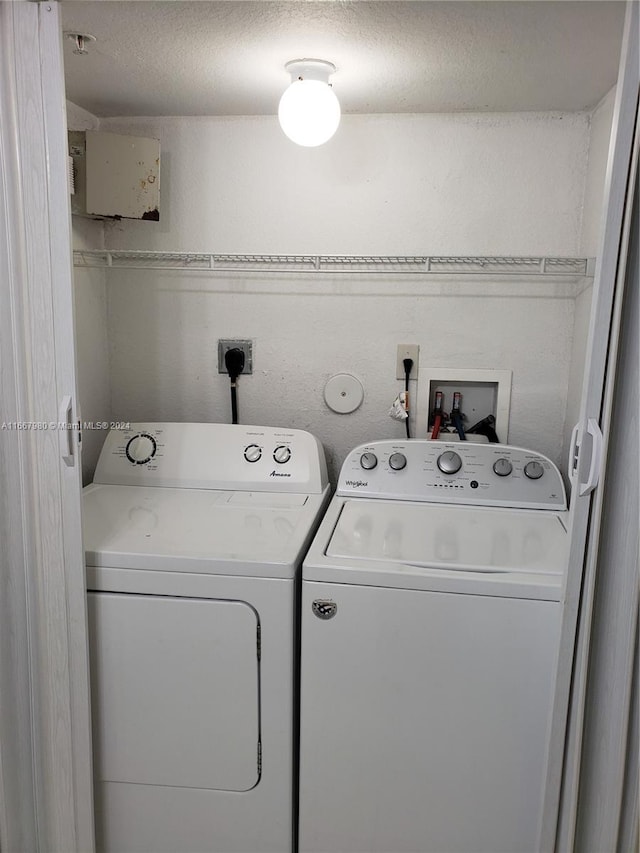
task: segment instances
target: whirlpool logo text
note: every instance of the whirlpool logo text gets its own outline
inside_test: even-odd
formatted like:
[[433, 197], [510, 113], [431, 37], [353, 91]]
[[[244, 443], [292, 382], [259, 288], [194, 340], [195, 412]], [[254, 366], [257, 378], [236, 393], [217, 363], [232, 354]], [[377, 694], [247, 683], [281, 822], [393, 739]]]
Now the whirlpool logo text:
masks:
[[364, 487], [368, 486], [368, 481], [356, 480], [345, 480], [345, 484], [354, 488]]

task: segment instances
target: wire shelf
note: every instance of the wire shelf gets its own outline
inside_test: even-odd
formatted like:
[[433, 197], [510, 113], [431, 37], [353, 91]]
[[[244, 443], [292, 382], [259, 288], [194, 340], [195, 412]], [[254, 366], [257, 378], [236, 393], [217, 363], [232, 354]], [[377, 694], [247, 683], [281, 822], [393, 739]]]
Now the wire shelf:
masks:
[[588, 277], [593, 275], [594, 260], [586, 258], [469, 256], [381, 256], [228, 254], [180, 252], [161, 252], [106, 250], [77, 250], [73, 253], [75, 267], [116, 269], [201, 270], [212, 272], [337, 273], [366, 273], [438, 275], [488, 275], [495, 276]]

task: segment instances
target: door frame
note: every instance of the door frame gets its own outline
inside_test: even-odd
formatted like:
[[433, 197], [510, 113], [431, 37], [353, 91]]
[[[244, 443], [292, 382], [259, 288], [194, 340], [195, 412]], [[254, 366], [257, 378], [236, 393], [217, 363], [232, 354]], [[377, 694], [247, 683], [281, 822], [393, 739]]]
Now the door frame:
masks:
[[637, 151], [634, 147], [640, 86], [639, 41], [639, 5], [637, 0], [627, 0], [627, 4], [603, 198], [603, 210], [596, 264], [579, 421], [576, 427], [577, 439], [569, 451], [577, 450], [576, 475], [573, 482], [569, 522], [570, 544], [553, 712], [551, 718], [544, 806], [541, 827], [541, 851], [562, 853], [573, 849], [576, 821], [584, 706], [584, 693], [589, 663], [588, 652], [592, 613], [592, 596], [597, 570], [599, 536], [602, 506], [604, 468], [600, 472], [596, 490], [580, 496], [578, 482], [585, 482], [595, 448], [588, 436], [588, 422], [599, 424], [602, 440], [602, 459], [606, 459], [611, 415], [611, 386], [613, 382], [620, 330], [620, 314], [624, 289], [629, 233], [628, 208], [634, 185]]
[[[5, 283], [0, 294], [0, 403], [4, 428], [0, 430], [0, 469], [5, 480], [2, 495], [3, 580], [11, 594], [0, 607], [0, 680], [0, 848], [9, 850], [94, 851], [90, 710], [85, 575], [81, 522], [80, 434], [77, 411], [71, 237], [67, 174], [66, 115], [59, 6], [56, 2], [0, 3], [0, 181], [4, 202], [0, 214], [1, 272]], [[61, 417], [70, 423], [58, 429]]]

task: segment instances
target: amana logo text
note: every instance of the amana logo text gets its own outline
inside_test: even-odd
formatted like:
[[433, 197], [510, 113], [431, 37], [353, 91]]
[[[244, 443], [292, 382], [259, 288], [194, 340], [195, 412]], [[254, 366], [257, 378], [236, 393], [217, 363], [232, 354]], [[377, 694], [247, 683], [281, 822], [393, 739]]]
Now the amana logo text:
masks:
[[269, 477], [291, 477], [291, 473], [282, 472], [278, 472], [274, 470], [270, 473]]

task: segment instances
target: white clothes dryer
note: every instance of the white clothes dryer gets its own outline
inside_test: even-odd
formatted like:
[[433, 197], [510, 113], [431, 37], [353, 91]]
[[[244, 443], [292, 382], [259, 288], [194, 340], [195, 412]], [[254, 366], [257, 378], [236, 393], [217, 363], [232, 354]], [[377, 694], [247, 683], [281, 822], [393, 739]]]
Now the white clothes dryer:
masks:
[[355, 449], [344, 462], [336, 492], [303, 564], [299, 853], [535, 853], [538, 845], [567, 553], [566, 497], [560, 474], [551, 461], [539, 454], [509, 445], [380, 440]]
[[87, 571], [94, 750], [96, 825], [99, 850], [156, 853], [281, 853], [292, 850], [294, 831], [294, 733], [296, 575], [329, 496], [323, 448], [311, 434], [296, 430], [213, 424], [139, 423], [108, 433], [92, 483], [83, 493], [83, 518]]

